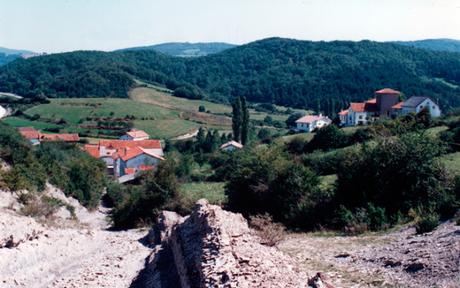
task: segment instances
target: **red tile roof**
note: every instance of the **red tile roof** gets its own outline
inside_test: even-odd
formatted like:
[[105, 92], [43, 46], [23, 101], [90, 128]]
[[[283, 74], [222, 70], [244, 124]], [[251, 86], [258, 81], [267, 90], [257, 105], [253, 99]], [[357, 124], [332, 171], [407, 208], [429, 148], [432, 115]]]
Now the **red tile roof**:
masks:
[[79, 135], [75, 133], [71, 133], [51, 134], [44, 134], [40, 133], [40, 139], [46, 141], [57, 141], [74, 142], [78, 142], [80, 139]]
[[129, 168], [125, 168], [125, 174], [133, 174], [137, 171], [135, 170], [137, 169], [133, 168], [127, 167]]
[[373, 104], [375, 104], [377, 103], [377, 99], [375, 98], [371, 99], [368, 100], [364, 102], [366, 103]]
[[146, 132], [142, 130], [133, 129], [125, 134], [129, 135], [133, 138], [148, 138], [149, 136]]
[[25, 138], [29, 140], [35, 139], [39, 139], [40, 137], [40, 133], [36, 130], [34, 128], [28, 127], [22, 127], [18, 129], [20, 134]]
[[122, 140], [100, 140], [99, 144], [100, 146], [104, 146], [110, 148], [117, 149], [124, 148], [141, 147], [145, 149], [161, 149], [161, 142], [158, 140], [142, 140], [138, 141]]
[[149, 171], [154, 170], [154, 166], [150, 165], [140, 165], [139, 168], [140, 171]]
[[401, 102], [400, 102], [396, 104], [391, 107], [393, 109], [402, 109], [402, 107], [404, 103], [403, 101]]
[[386, 88], [382, 89], [374, 92], [377, 94], [400, 94], [402, 93], [398, 91], [390, 88]]
[[315, 115], [308, 115], [304, 116], [295, 121], [297, 123], [311, 123], [315, 121], [319, 120], [323, 118], [323, 116]]
[[343, 110], [338, 113], [341, 117], [342, 116], [348, 115], [348, 110]]
[[365, 109], [365, 103], [350, 103], [350, 109], [354, 111], [355, 112], [363, 112], [365, 111], [364, 107]]
[[94, 144], [85, 144], [84, 147], [85, 151], [93, 157], [98, 158], [100, 157], [99, 146]]

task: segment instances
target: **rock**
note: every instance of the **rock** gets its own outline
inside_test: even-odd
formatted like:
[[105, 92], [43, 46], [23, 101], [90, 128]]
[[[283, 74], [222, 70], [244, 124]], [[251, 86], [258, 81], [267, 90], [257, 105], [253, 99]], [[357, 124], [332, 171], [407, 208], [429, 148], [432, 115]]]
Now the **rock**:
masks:
[[384, 266], [387, 267], [395, 267], [400, 266], [402, 265], [401, 261], [396, 260], [392, 259], [388, 259], [384, 261]]
[[[247, 222], [242, 215], [224, 211], [219, 206], [211, 205], [205, 200], [199, 200], [190, 216], [183, 218], [172, 212], [163, 212], [158, 219], [158, 224], [152, 229], [150, 237], [157, 246], [148, 261], [146, 269], [133, 287], [288, 287], [308, 287], [308, 277], [301, 270], [295, 260], [284, 254], [276, 248], [261, 245], [248, 226]], [[333, 287], [331, 286], [317, 286], [321, 287]]]
[[43, 232], [43, 227], [39, 224], [33, 219], [29, 217], [23, 217], [19, 216], [12, 211], [8, 210], [2, 210], [0, 214], [0, 248], [13, 248], [18, 246], [23, 243], [37, 239]]
[[318, 272], [315, 276], [309, 279], [308, 278], [308, 283], [309, 287], [314, 288], [334, 288], [334, 287], [326, 282], [325, 281], [325, 277], [323, 274], [319, 273]]

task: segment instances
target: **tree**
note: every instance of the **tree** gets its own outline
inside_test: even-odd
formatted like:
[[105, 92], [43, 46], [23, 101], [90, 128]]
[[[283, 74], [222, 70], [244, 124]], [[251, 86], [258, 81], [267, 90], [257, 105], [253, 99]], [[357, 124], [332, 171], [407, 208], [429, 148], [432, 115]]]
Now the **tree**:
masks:
[[249, 131], [249, 118], [250, 118], [248, 109], [245, 97], [241, 97], [241, 107], [242, 115], [241, 134], [241, 142], [244, 146], [248, 141]]
[[304, 116], [302, 113], [293, 113], [295, 114], [290, 114], [290, 115], [285, 122], [288, 127], [294, 127], [295, 125], [295, 121]]
[[201, 112], [206, 112], [206, 109], [204, 105], [200, 105], [198, 111]]
[[232, 122], [233, 138], [236, 142], [240, 142], [241, 131], [241, 127], [243, 120], [242, 105], [240, 97], [236, 97], [232, 105], [233, 110], [232, 111]]
[[198, 150], [202, 149], [203, 146], [206, 140], [205, 132], [203, 128], [201, 127], [200, 127], [197, 134], [197, 144]]

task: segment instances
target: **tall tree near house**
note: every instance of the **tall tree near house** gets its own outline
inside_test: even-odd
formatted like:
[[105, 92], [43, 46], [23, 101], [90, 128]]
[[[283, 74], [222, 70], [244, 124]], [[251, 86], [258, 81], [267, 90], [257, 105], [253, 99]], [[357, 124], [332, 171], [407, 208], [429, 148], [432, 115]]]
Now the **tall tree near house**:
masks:
[[233, 109], [232, 114], [232, 121], [233, 139], [237, 142], [241, 141], [240, 140], [241, 132], [241, 127], [243, 119], [241, 118], [243, 117], [242, 112], [242, 105], [240, 97], [236, 97], [232, 105]]
[[241, 97], [241, 109], [242, 115], [241, 134], [241, 142], [244, 146], [248, 141], [249, 129], [249, 113], [245, 97]]

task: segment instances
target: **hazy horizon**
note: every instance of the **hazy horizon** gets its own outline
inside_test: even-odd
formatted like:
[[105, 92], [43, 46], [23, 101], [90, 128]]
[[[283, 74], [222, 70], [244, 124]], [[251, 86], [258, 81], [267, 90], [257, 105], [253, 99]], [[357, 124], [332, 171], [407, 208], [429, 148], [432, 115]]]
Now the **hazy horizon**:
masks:
[[455, 0], [390, 0], [386, 1], [360, 0], [341, 1], [325, 0], [289, 0], [285, 1], [265, 0], [246, 1], [242, 0], [225, 1], [199, 0], [183, 2], [178, 0], [82, 0], [78, 1], [62, 0], [37, 0], [33, 1], [19, 0], [14, 1], [0, 0], [0, 46], [10, 48], [52, 53], [79, 50], [95, 50], [110, 51], [129, 47], [146, 46], [169, 42], [224, 42], [238, 45], [270, 37], [277, 37], [316, 41], [348, 40], [355, 41], [365, 40], [382, 41], [406, 41], [443, 38], [460, 39], [460, 3]]

